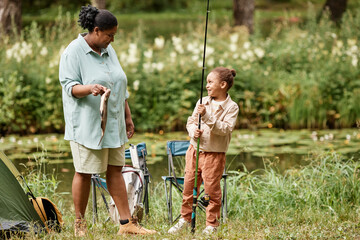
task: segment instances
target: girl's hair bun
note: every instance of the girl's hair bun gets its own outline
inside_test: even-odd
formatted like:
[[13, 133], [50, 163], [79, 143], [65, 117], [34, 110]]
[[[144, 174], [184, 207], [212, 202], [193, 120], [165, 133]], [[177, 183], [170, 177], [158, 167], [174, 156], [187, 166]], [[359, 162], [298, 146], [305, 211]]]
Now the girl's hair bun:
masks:
[[95, 18], [99, 11], [96, 7], [89, 5], [87, 6], [82, 6], [79, 14], [79, 18], [78, 22], [80, 26], [84, 29], [88, 29], [90, 33], [91, 32], [92, 32], [95, 27]]
[[236, 75], [236, 71], [233, 69], [231, 69], [231, 72], [234, 78]]

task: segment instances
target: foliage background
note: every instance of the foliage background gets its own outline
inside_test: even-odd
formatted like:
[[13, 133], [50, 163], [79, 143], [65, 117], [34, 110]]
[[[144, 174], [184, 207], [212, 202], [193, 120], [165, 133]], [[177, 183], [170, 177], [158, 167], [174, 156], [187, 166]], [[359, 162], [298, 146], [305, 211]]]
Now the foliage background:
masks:
[[[293, 128], [338, 128], [355, 126], [360, 114], [360, 84], [358, 62], [359, 54], [360, 12], [359, 7], [353, 8], [345, 14], [340, 28], [336, 27], [325, 17], [319, 23], [316, 18], [317, 12], [310, 4], [303, 17], [284, 16], [273, 20], [272, 27], [268, 34], [264, 34], [258, 26], [254, 35], [248, 36], [246, 29], [232, 27], [229, 18], [223, 17], [224, 23], [217, 25], [218, 13], [214, 10], [210, 19], [207, 52], [207, 70], [220, 65], [236, 69], [238, 74], [229, 95], [241, 106], [237, 125], [241, 128], [261, 128], [266, 127]], [[131, 94], [130, 104], [137, 131], [160, 131], [183, 130], [187, 118], [191, 113], [199, 96], [203, 37], [203, 17], [179, 26], [180, 32], [150, 37], [143, 35], [147, 28], [147, 22], [139, 20], [136, 28], [131, 31], [123, 31], [120, 18], [120, 30], [113, 45], [128, 77], [128, 88]], [[16, 133], [62, 132], [64, 127], [61, 97], [61, 89], [58, 79], [58, 64], [61, 53], [72, 40], [82, 31], [74, 22], [76, 16], [59, 8], [56, 19], [49, 25], [38, 25], [35, 21], [24, 28], [19, 36], [1, 38], [0, 55], [0, 130], [1, 134]]]

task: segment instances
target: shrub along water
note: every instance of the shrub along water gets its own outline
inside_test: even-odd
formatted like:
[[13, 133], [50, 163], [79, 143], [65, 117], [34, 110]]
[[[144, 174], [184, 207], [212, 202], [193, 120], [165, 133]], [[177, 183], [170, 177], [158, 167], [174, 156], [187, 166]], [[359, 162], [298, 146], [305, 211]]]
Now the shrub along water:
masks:
[[[360, 9], [355, 9], [344, 16], [341, 28], [337, 28], [329, 21], [324, 18], [318, 24], [315, 18], [316, 14], [310, 9], [306, 21], [297, 25], [285, 20], [277, 25], [268, 38], [264, 39], [259, 32], [250, 37], [243, 28], [233, 28], [226, 23], [220, 27], [212, 23], [209, 27], [207, 54], [207, 70], [220, 65], [236, 69], [238, 74], [230, 94], [240, 107], [239, 127], [260, 127], [269, 126], [285, 128], [337, 128], [354, 126], [360, 115], [359, 98], [360, 94], [359, 41], [359, 31], [353, 31], [360, 23]], [[129, 99], [136, 128], [140, 131], [183, 130], [187, 119], [199, 96], [202, 62], [203, 24], [187, 25], [188, 32], [168, 38], [159, 36], [150, 41], [143, 39], [141, 24], [138, 30], [128, 34], [119, 33], [113, 44], [128, 78], [128, 88], [131, 95]], [[69, 13], [64, 15], [60, 12], [54, 26], [47, 28], [44, 35], [40, 34], [42, 30], [35, 23], [23, 30], [20, 36], [1, 38], [0, 53], [0, 133], [30, 133], [57, 131], [62, 132], [64, 127], [61, 97], [61, 89], [58, 79], [58, 69], [59, 57], [64, 49], [82, 30], [73, 24], [72, 18]]]

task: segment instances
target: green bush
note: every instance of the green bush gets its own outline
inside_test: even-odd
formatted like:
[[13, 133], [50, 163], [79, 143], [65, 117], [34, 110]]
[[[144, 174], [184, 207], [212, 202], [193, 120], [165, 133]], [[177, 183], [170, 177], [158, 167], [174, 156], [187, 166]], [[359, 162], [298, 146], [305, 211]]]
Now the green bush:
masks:
[[[238, 127], [324, 128], [354, 127], [360, 115], [360, 109], [358, 104], [360, 88], [359, 51], [359, 31], [352, 31], [360, 25], [360, 9], [345, 14], [340, 30], [325, 18], [318, 24], [315, 18], [316, 14], [310, 10], [307, 20], [299, 26], [285, 21], [277, 24], [270, 35], [265, 40], [257, 33], [250, 37], [243, 28], [233, 28], [226, 23], [220, 27], [213, 24], [209, 27], [206, 61], [206, 74], [213, 68], [220, 65], [236, 69], [237, 75], [230, 94], [240, 107]], [[183, 130], [187, 119], [199, 97], [202, 67], [203, 25], [187, 25], [187, 32], [167, 38], [161, 36], [148, 40], [143, 38], [142, 28], [128, 34], [120, 34], [113, 44], [128, 78], [128, 89], [131, 95], [129, 100], [137, 131]], [[64, 49], [82, 30], [73, 23], [69, 13], [65, 15], [60, 13], [54, 26], [45, 28], [45, 35], [39, 34], [44, 31], [34, 23], [25, 29], [19, 37], [14, 39], [6, 38], [1, 39], [0, 56], [0, 107], [2, 114], [0, 118], [0, 133], [19, 133], [58, 131], [63, 131], [64, 123], [62, 114], [61, 89], [58, 79], [58, 64], [60, 55]]]

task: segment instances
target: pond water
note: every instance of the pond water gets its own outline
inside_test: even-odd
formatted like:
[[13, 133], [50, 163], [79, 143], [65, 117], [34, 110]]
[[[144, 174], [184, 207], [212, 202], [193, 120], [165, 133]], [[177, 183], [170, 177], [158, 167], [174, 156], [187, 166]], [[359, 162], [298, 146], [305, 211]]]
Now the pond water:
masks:
[[[306, 164], [308, 159], [314, 154], [326, 151], [336, 151], [343, 154], [347, 157], [352, 157], [359, 160], [360, 154], [360, 131], [357, 129], [351, 129], [319, 131], [310, 131], [306, 130], [292, 131], [287, 131], [272, 129], [266, 129], [257, 131], [241, 130], [237, 130], [233, 133], [233, 137], [227, 155], [226, 170], [244, 170], [244, 167], [250, 171], [257, 169], [263, 169], [266, 164], [275, 164], [279, 171], [283, 172], [287, 169], [297, 166]], [[74, 171], [69, 144], [67, 141], [63, 140], [63, 135], [59, 134], [48, 134], [46, 135], [34, 135], [21, 137], [13, 135], [0, 138], [0, 148], [14, 163], [18, 170], [24, 174], [34, 167], [38, 166], [42, 163], [42, 168], [49, 174], [54, 173], [60, 182], [57, 192], [71, 192], [71, 184]], [[152, 186], [162, 181], [161, 176], [168, 175], [166, 149], [166, 142], [170, 140], [187, 140], [187, 136], [185, 132], [172, 132], [174, 133], [158, 134], [148, 133], [140, 134], [136, 134], [129, 143], [136, 144], [142, 142], [146, 143], [148, 155], [147, 158], [147, 165], [151, 176]], [[183, 159], [176, 159], [176, 164], [183, 165]], [[126, 160], [129, 165], [131, 160]]]

